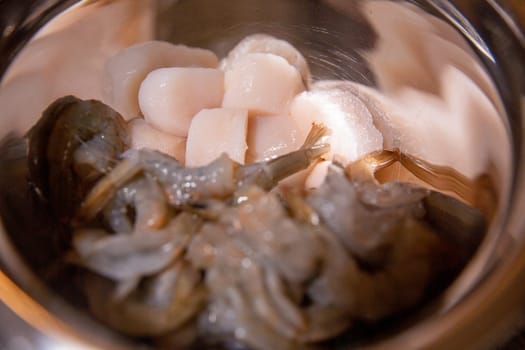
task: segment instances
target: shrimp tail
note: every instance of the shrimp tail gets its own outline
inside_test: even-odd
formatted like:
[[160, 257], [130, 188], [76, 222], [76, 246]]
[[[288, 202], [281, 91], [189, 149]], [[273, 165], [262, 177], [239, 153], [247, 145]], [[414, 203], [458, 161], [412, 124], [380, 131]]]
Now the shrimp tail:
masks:
[[330, 150], [330, 145], [326, 143], [318, 143], [322, 137], [327, 136], [330, 130], [323, 125], [314, 123], [304, 143], [299, 150], [283, 155], [265, 162], [251, 164], [240, 168], [237, 174], [238, 183], [240, 188], [250, 185], [255, 185], [265, 190], [270, 190], [280, 181], [287, 177], [307, 168], [317, 159]]
[[313, 123], [312, 122], [312, 127], [307, 136], [303, 144], [300, 149], [302, 150], [306, 149], [310, 149], [314, 147], [324, 136], [328, 136], [330, 134], [330, 130], [325, 126], [323, 124]]

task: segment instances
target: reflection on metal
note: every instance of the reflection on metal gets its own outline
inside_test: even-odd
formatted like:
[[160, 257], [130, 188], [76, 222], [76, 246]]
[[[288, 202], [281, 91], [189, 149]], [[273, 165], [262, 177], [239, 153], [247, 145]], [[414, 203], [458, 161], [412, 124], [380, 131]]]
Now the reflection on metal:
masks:
[[465, 18], [452, 3], [446, 0], [428, 0], [429, 4], [431, 5], [451, 22], [455, 27], [459, 31], [482, 53], [490, 60], [495, 63], [495, 59], [489, 48], [466, 17]]
[[74, 343], [76, 349], [92, 349], [92, 347], [85, 345], [85, 341], [80, 335], [79, 330], [72, 327], [53, 315], [33, 299], [21, 289], [8, 277], [4, 273], [0, 272], [0, 300], [21, 318], [33, 327], [43, 333], [49, 336], [59, 338], [63, 341], [69, 341]]
[[[524, 44], [525, 46], [525, 35], [520, 29], [518, 25], [514, 20], [502, 7], [496, 0], [487, 0], [487, 1], [501, 17], [512, 31], [517, 38], [519, 39], [523, 46]], [[524, 7], [525, 9], [525, 5], [521, 5]]]

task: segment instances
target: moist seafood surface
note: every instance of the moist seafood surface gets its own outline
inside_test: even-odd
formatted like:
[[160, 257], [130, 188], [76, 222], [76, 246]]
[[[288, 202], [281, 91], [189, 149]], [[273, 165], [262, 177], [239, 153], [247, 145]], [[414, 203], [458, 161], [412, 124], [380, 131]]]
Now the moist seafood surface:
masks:
[[[27, 142], [27, 175], [35, 205], [50, 216], [66, 234], [62, 263], [74, 269], [80, 291], [92, 316], [126, 335], [148, 338], [161, 348], [235, 344], [257, 349], [320, 348], [321, 344], [364, 326], [370, 327], [408, 312], [439, 292], [465, 266], [484, 234], [492, 209], [485, 204], [492, 194], [483, 177], [470, 179], [449, 168], [434, 165], [394, 149], [396, 130], [371, 107], [371, 95], [364, 99], [359, 85], [349, 82], [312, 82], [306, 59], [289, 43], [261, 33], [244, 39], [221, 63], [211, 51], [153, 41], [123, 50], [107, 62], [114, 104], [65, 96], [49, 106], [21, 143]], [[414, 174], [425, 186], [394, 181], [381, 183], [374, 177], [377, 170], [385, 171], [395, 163]]]

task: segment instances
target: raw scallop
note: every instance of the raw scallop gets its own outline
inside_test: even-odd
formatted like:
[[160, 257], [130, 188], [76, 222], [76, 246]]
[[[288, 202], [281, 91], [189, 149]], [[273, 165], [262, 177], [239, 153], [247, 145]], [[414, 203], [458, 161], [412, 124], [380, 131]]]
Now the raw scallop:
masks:
[[193, 167], [203, 166], [218, 158], [222, 153], [226, 153], [233, 160], [244, 165], [245, 153], [247, 148], [246, 139], [248, 119], [248, 115], [246, 110], [239, 109], [217, 108], [215, 109], [202, 109], [193, 119], [189, 131], [186, 149], [186, 166]]
[[[314, 167], [307, 177], [305, 181], [305, 185], [304, 186], [306, 190], [318, 188], [323, 184], [328, 173], [329, 168], [333, 161], [322, 161], [314, 166]], [[335, 170], [339, 168], [333, 167]]]
[[223, 96], [224, 86], [224, 75], [221, 70], [208, 68], [176, 68], [160, 68], [150, 73], [142, 83], [139, 92], [139, 104], [145, 119], [158, 129], [174, 135], [183, 137], [187, 136], [189, 126], [194, 115], [202, 109], [220, 107]]
[[369, 153], [383, 149], [383, 137], [374, 125], [372, 116], [363, 102], [352, 94], [339, 89], [303, 92], [294, 99], [291, 108], [291, 115], [298, 123], [302, 141], [306, 136], [313, 122], [324, 124], [332, 131], [328, 141], [331, 146], [330, 156], [338, 156], [344, 162], [352, 162]]
[[143, 118], [136, 118], [129, 122], [129, 129], [131, 137], [131, 147], [139, 149], [142, 148], [147, 148], [157, 150], [173, 157], [183, 164], [184, 162], [186, 138], [184, 138], [168, 134], [156, 129], [148, 123]]
[[298, 136], [298, 128], [295, 121], [287, 115], [281, 115], [277, 116], [268, 116], [252, 117], [249, 122], [248, 135], [248, 153], [247, 157], [249, 162], [255, 162], [267, 160], [299, 149], [302, 143]]
[[284, 58], [271, 54], [265, 54], [255, 53], [253, 54], [248, 54], [238, 59], [233, 63], [231, 69], [225, 71], [225, 93], [223, 103], [223, 107], [230, 108], [239, 108], [248, 109], [251, 115], [271, 115], [284, 114], [288, 111], [289, 105], [294, 96], [304, 89], [301, 77], [297, 69], [288, 63]]
[[293, 46], [288, 42], [266, 34], [255, 34], [246, 37], [242, 40], [229, 52], [228, 56], [221, 61], [220, 66], [221, 69], [226, 70], [230, 69], [235, 61], [246, 54], [253, 53], [270, 53], [284, 58], [290, 64], [296, 68], [301, 75], [303, 81], [305, 86], [309, 86], [311, 76], [307, 61], [301, 53]]
[[390, 115], [382, 108], [382, 104], [374, 95], [370, 93], [371, 89], [367, 86], [352, 81], [344, 80], [320, 80], [312, 84], [311, 89], [313, 91], [325, 91], [338, 90], [345, 94], [351, 95], [354, 98], [363, 103], [371, 115], [375, 127], [379, 130], [383, 137], [383, 149], [391, 149], [398, 148], [400, 144], [400, 131], [392, 127], [392, 123], [390, 120]]
[[140, 116], [140, 112], [138, 100], [138, 94], [140, 85], [149, 72], [159, 68], [172, 67], [200, 67], [213, 68], [217, 67], [218, 59], [213, 52], [205, 49], [188, 47], [184, 45], [174, 45], [170, 43], [161, 41], [151, 41], [135, 45], [121, 51], [117, 54], [109, 59], [106, 64], [106, 73], [108, 77], [105, 93], [109, 104], [118, 111], [127, 120]]

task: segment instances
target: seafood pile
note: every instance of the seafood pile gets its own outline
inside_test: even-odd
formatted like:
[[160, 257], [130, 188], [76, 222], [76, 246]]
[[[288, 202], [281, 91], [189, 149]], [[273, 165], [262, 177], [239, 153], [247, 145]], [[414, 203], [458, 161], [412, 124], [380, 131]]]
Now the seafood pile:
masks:
[[[446, 285], [466, 264], [485, 233], [487, 214], [478, 180], [470, 180], [451, 169], [433, 165], [396, 150], [396, 133], [377, 121], [360, 98], [351, 103], [343, 97], [355, 91], [345, 82], [312, 83], [305, 59], [288, 43], [261, 34], [246, 38], [215, 68], [220, 62], [206, 50], [153, 42], [125, 50], [110, 60], [113, 108], [103, 102], [67, 96], [54, 101], [27, 135], [29, 182], [36, 201], [69, 232], [69, 248], [62, 261], [78, 267], [79, 284], [93, 317], [129, 336], [146, 337], [164, 348], [168, 342], [173, 348], [212, 343], [263, 349], [315, 348], [361, 325], [373, 325], [413, 309]], [[374, 173], [398, 163], [427, 185], [397, 182], [378, 183]], [[159, 54], [153, 58], [141, 56], [150, 50]], [[175, 59], [177, 67], [165, 68]], [[271, 86], [278, 78], [281, 85]], [[455, 194], [449, 196], [434, 189]]]

